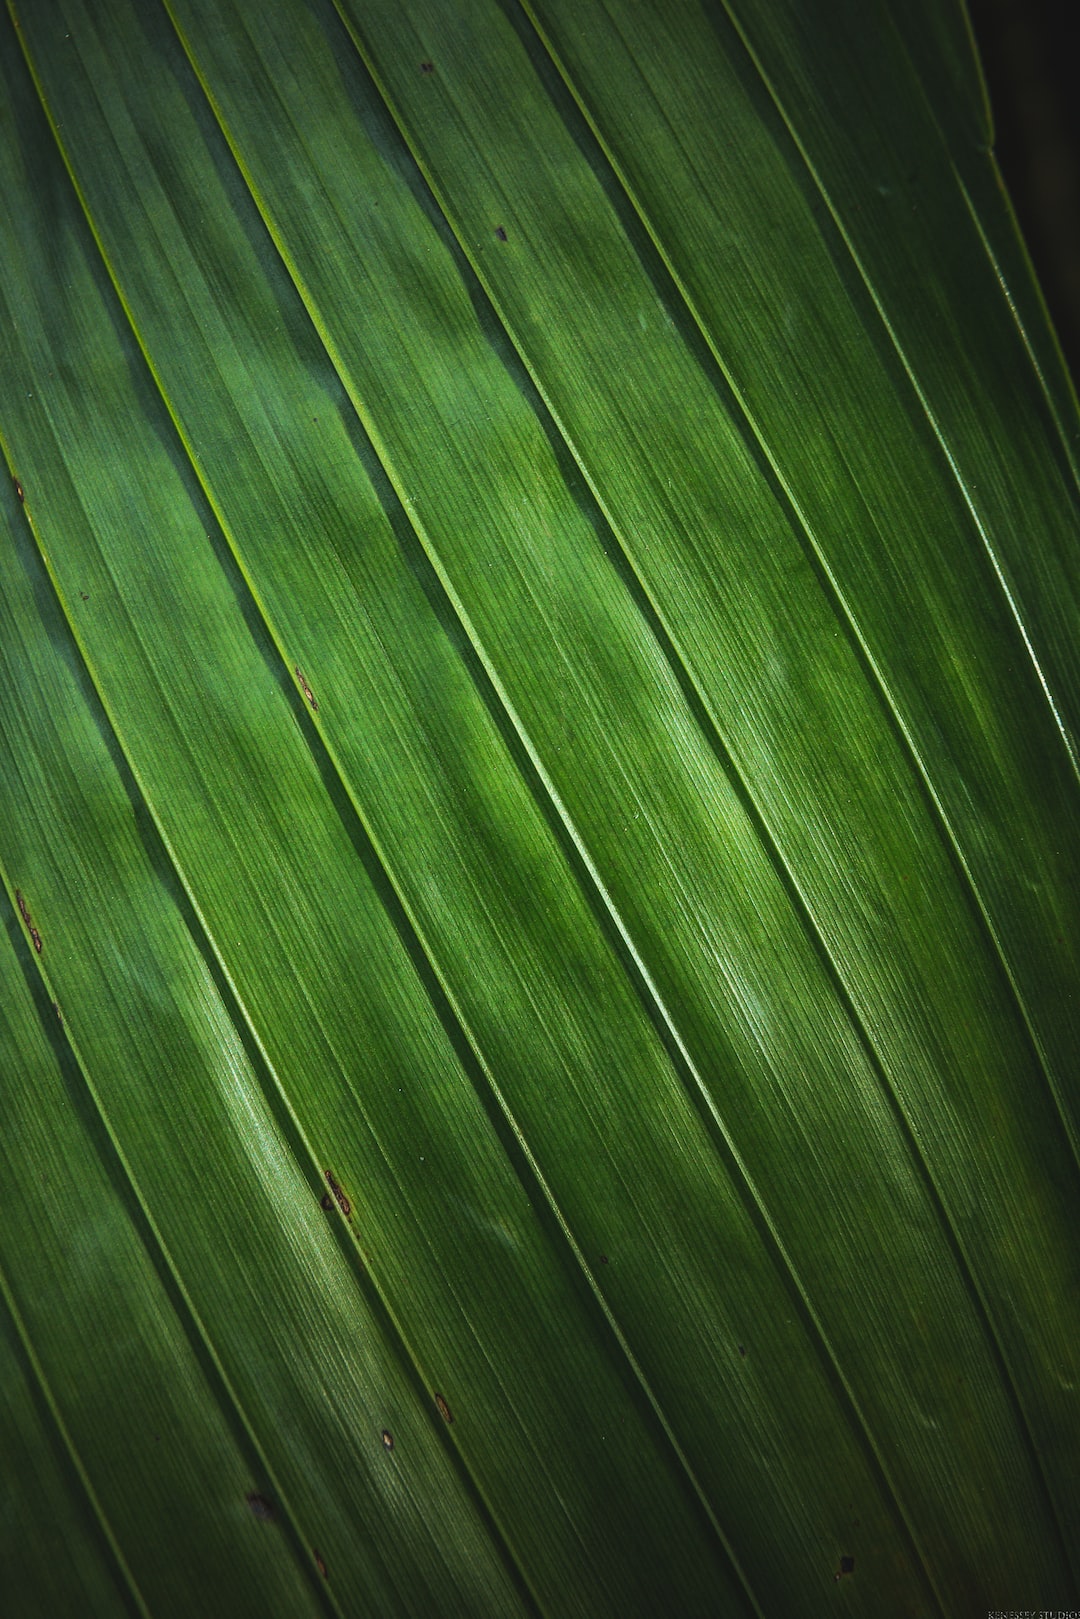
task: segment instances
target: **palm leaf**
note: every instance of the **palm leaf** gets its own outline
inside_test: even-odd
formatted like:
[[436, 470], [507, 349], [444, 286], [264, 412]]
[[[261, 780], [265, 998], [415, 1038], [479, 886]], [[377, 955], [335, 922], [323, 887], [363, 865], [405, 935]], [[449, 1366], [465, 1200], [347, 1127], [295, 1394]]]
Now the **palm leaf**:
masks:
[[1077, 1261], [1078, 687], [1075, 401], [993, 167], [983, 94], [963, 15], [949, 5], [627, 4], [286, 0], [258, 12], [236, 0], [40, 0], [5, 26], [0, 188], [8, 226], [0, 288], [0, 440], [11, 475], [0, 564], [0, 862], [10, 901], [0, 1009], [6, 1122], [0, 1145], [4, 1592], [9, 1612], [505, 1614], [953, 1614], [1074, 1601], [1080, 1532]]

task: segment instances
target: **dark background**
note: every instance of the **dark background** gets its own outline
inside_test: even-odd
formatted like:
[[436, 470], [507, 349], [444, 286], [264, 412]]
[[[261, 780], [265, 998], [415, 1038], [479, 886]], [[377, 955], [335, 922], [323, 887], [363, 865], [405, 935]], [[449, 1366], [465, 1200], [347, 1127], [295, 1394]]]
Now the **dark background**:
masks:
[[987, 80], [996, 131], [995, 151], [1074, 382], [1080, 383], [1080, 0], [968, 0], [968, 8]]

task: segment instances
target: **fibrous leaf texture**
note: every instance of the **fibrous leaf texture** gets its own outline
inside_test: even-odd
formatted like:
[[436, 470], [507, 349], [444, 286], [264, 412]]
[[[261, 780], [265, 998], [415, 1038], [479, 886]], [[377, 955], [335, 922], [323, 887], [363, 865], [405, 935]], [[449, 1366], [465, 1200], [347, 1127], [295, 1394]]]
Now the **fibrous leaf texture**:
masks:
[[1077, 405], [995, 171], [986, 103], [963, 13], [952, 0], [274, 0], [10, 0], [0, 31], [0, 523], [0, 870], [8, 899], [0, 957], [0, 1605], [6, 1615], [266, 1616], [936, 1616], [1067, 1606], [1080, 1598], [1080, 1027]]

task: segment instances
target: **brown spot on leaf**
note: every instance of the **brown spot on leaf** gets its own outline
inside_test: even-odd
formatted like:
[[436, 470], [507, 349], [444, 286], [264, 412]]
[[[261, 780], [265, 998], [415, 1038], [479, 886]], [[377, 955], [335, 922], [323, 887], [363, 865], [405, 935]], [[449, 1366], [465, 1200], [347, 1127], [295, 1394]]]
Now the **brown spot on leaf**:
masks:
[[500, 226], [495, 228], [495, 234], [498, 239], [503, 242], [507, 241], [507, 233], [504, 227]]
[[313, 1549], [313, 1555], [316, 1566], [320, 1574], [324, 1579], [328, 1578], [327, 1566], [318, 1551]]
[[351, 1202], [330, 1170], [324, 1170], [324, 1176], [343, 1215], [348, 1219], [351, 1215]]
[[422, 61], [420, 65], [421, 72], [425, 74], [432, 74], [434, 71], [434, 64], [430, 61]]
[[272, 1521], [276, 1515], [276, 1511], [272, 1503], [262, 1494], [255, 1492], [248, 1492], [245, 1498], [248, 1505], [254, 1516], [263, 1521]]
[[444, 1421], [450, 1425], [454, 1420], [447, 1403], [441, 1393], [435, 1391], [434, 1398], [438, 1410]]
[[840, 1558], [840, 1565], [839, 1570], [834, 1577], [837, 1582], [845, 1576], [853, 1574], [855, 1566], [855, 1558], [851, 1555], [842, 1555]]
[[15, 493], [20, 503], [25, 503], [25, 494], [22, 485], [18, 479], [14, 477], [13, 484]]
[[319, 705], [308, 682], [298, 666], [294, 666], [294, 672], [303, 692], [305, 697], [314, 711], [318, 711]]
[[40, 954], [43, 948], [40, 933], [33, 924], [27, 904], [20, 890], [16, 888], [15, 893], [17, 906], [21, 917], [28, 930], [36, 952]]
[[394, 1440], [392, 1435], [388, 1430], [384, 1429], [381, 1434], [381, 1440], [384, 1447], [388, 1450], [393, 1450], [394, 1446]]

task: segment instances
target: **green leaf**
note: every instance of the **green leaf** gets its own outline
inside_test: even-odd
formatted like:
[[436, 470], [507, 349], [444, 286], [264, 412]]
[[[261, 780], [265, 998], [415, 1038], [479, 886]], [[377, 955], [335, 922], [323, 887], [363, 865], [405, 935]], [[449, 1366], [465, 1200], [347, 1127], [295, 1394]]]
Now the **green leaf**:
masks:
[[961, 11], [943, 7], [644, 4], [285, 0], [257, 12], [242, 0], [41, 0], [5, 26], [0, 201], [9, 226], [0, 281], [0, 443], [10, 471], [0, 552], [0, 867], [11, 904], [0, 956], [5, 1132], [0, 1146], [4, 1593], [12, 1612], [391, 1614], [949, 1614], [1076, 1601], [1080, 1506], [1077, 1013], [1079, 934], [1076, 404], [992, 164], [982, 89]]

